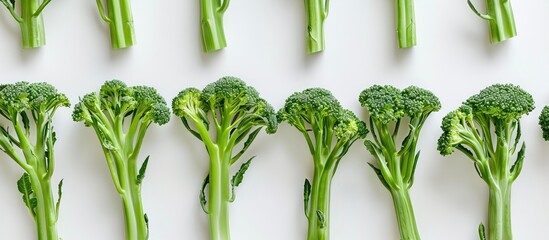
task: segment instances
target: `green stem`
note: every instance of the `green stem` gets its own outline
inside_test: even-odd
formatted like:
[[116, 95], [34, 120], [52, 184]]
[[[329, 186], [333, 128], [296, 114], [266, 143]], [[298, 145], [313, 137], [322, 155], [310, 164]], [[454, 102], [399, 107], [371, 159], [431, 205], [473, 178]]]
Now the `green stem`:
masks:
[[397, 25], [398, 45], [399, 48], [407, 48], [412, 47], [416, 45], [416, 29], [414, 7], [414, 0], [396, 0], [397, 21]]
[[509, 0], [487, 0], [487, 7], [488, 15], [491, 16], [492, 20], [489, 20], [490, 30], [490, 38], [492, 43], [496, 43], [501, 42], [516, 36], [517, 35], [514, 17], [511, 5]]
[[310, 54], [320, 52], [325, 49], [324, 26], [324, 22], [327, 16], [327, 12], [324, 6], [325, 0], [305, 0], [305, 5], [307, 12], [307, 30], [308, 34], [307, 41], [307, 52]]
[[332, 171], [325, 170], [323, 171], [319, 171], [315, 170], [314, 178], [313, 181], [309, 208], [308, 225], [308, 233], [307, 240], [329, 240], [329, 225], [330, 203], [330, 193], [332, 177], [333, 176]]
[[50, 181], [48, 180], [41, 179], [35, 171], [32, 171], [28, 173], [31, 180], [31, 185], [35, 196], [37, 200], [36, 214], [35, 219], [37, 227], [38, 240], [58, 240], [58, 236], [56, 226], [57, 218], [56, 213], [56, 209], [52, 194]]
[[22, 34], [22, 40], [23, 48], [37, 48], [42, 46], [46, 44], [45, 34], [44, 23], [42, 15], [34, 16], [35, 12], [37, 11], [40, 6], [39, 0], [21, 0], [21, 19], [20, 26]]
[[229, 168], [228, 161], [223, 161], [223, 157], [219, 147], [210, 148], [210, 172], [209, 179], [210, 177], [209, 192], [209, 216], [211, 240], [230, 240], [229, 217], [229, 211], [228, 211], [230, 195]]
[[400, 240], [419, 240], [421, 239], [418, 231], [415, 219], [413, 208], [409, 194], [407, 188], [402, 187], [397, 190], [392, 190], [391, 193], [393, 200], [396, 213], [397, 220], [400, 232]]
[[489, 238], [492, 240], [512, 240], [511, 215], [511, 184], [506, 181], [502, 181], [496, 186], [491, 186], [489, 196]]
[[220, 50], [227, 47], [226, 39], [223, 24], [223, 18], [224, 12], [220, 11], [221, 5], [221, 0], [201, 0], [201, 22], [202, 36], [203, 50], [206, 52], [210, 52]]
[[137, 167], [135, 161], [129, 163], [130, 164], [128, 172], [129, 177], [132, 182], [130, 186], [131, 199], [133, 203], [133, 214], [135, 215], [137, 231], [137, 235], [139, 240], [147, 240], [148, 231], [147, 226], [144, 215], [145, 215], [143, 208], [140, 185], [137, 184]]
[[132, 46], [135, 44], [135, 40], [134, 25], [131, 7], [130, 0], [108, 0], [108, 13], [110, 21], [109, 23], [110, 29], [112, 48], [115, 49], [127, 48]]
[[139, 237], [137, 221], [137, 218], [134, 211], [134, 207], [132, 199], [131, 193], [127, 192], [122, 196], [122, 198], [124, 209], [125, 220], [126, 226], [126, 239], [129, 240], [136, 240], [145, 239]]

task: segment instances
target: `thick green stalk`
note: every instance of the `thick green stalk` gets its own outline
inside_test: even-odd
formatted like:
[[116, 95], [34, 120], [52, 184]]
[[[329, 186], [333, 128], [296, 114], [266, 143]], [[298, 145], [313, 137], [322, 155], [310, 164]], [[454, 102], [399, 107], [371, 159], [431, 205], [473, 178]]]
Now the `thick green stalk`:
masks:
[[131, 7], [130, 0], [107, 0], [108, 8], [108, 20], [106, 20], [110, 26], [110, 31], [112, 48], [117, 49], [132, 47], [135, 43], [134, 24]]
[[230, 240], [229, 215], [229, 202], [230, 196], [229, 167], [228, 162], [223, 161], [222, 153], [218, 147], [208, 149], [210, 156], [210, 172], [209, 179], [210, 177], [209, 190], [209, 205], [208, 210], [211, 236], [210, 237], [211, 240]]
[[511, 213], [510, 202], [511, 204], [511, 184], [505, 180], [500, 182], [497, 186], [491, 186], [489, 196], [489, 236], [490, 240], [512, 240]]
[[126, 239], [129, 240], [137, 240], [146, 239], [144, 238], [140, 238], [138, 231], [138, 225], [137, 223], [138, 219], [134, 211], [134, 207], [132, 199], [131, 193], [128, 192], [122, 195], [121, 195], [124, 208], [124, 212], [126, 228]]
[[504, 41], [517, 35], [514, 17], [511, 5], [510, 0], [488, 0], [487, 3], [488, 10], [488, 14], [492, 16], [493, 20], [489, 21], [490, 27], [490, 34], [492, 43], [496, 43]]
[[421, 239], [418, 231], [415, 219], [413, 208], [409, 194], [407, 188], [402, 187], [399, 189], [391, 190], [391, 194], [393, 199], [398, 224], [400, 232], [400, 240], [419, 240]]
[[[201, 22], [202, 36], [203, 50], [206, 52], [210, 52], [220, 50], [227, 47], [226, 39], [223, 24], [223, 18], [226, 7], [222, 8], [223, 4], [221, 0], [201, 0]], [[222, 0], [224, 1], [230, 1], [228, 0]]]
[[57, 219], [56, 212], [56, 207], [54, 202], [52, 193], [51, 188], [51, 184], [49, 180], [41, 178], [37, 172], [33, 171], [28, 173], [31, 181], [31, 185], [35, 196], [37, 200], [37, 206], [35, 212], [36, 212], [35, 219], [37, 226], [38, 240], [58, 240], [58, 236], [56, 226]]
[[407, 48], [412, 47], [416, 45], [416, 28], [414, 8], [414, 0], [396, 0], [397, 24], [398, 46], [400, 48]]
[[42, 46], [46, 44], [44, 24], [43, 18], [41, 14], [35, 15], [36, 11], [40, 6], [39, 0], [22, 0], [21, 5], [21, 17], [22, 21], [19, 22], [22, 34], [22, 40], [23, 48], [37, 48]]
[[481, 18], [488, 21], [490, 29], [490, 37], [491, 43], [498, 43], [514, 37], [517, 35], [515, 22], [510, 0], [487, 0], [486, 4], [487, 8], [487, 14], [481, 14], [474, 6], [470, 0], [468, 0], [468, 4], [475, 14], [476, 14]]
[[307, 52], [310, 54], [323, 51], [325, 49], [324, 22], [327, 16], [328, 12], [328, 0], [305, 0], [305, 6], [307, 13], [307, 31], [308, 35], [307, 40]]
[[329, 225], [330, 203], [330, 197], [331, 183], [333, 176], [333, 172], [328, 170], [319, 170], [315, 169], [314, 177], [312, 185], [312, 188], [308, 211], [308, 233], [307, 240], [329, 240]]

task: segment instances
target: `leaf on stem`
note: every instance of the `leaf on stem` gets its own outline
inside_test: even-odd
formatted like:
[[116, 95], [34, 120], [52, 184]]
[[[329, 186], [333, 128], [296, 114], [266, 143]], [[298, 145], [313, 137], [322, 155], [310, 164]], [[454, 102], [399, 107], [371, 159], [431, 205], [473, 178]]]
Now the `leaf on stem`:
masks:
[[244, 177], [244, 175], [248, 169], [251, 163], [251, 161], [256, 157], [254, 156], [249, 159], [249, 160], [242, 164], [240, 168], [231, 180], [232, 190], [231, 188], [232, 193], [231, 197], [230, 202], [234, 202], [236, 196], [235, 193], [234, 189], [239, 186], [242, 182]]
[[309, 203], [311, 192], [311, 185], [309, 180], [307, 179], [305, 179], [304, 188], [304, 209], [306, 217], [309, 218]]
[[322, 229], [325, 228], [325, 220], [324, 213], [322, 211], [318, 210], [316, 211], [318, 219], [318, 220], [320, 224], [320, 228]]
[[209, 214], [209, 213], [206, 206], [207, 202], [205, 194], [205, 189], [209, 183], [209, 175], [207, 175], [203, 182], [201, 190], [199, 196], [201, 206], [203, 211], [207, 214]]
[[33, 193], [30, 177], [27, 173], [24, 173], [21, 178], [17, 181], [17, 184], [19, 192], [23, 195], [22, 197], [25, 204], [28, 207], [34, 217], [36, 215], [35, 210], [38, 204], [37, 200], [34, 196], [34, 191]]
[[147, 157], [144, 161], [142, 165], [136, 178], [136, 183], [140, 186], [143, 180], [144, 179], [148, 164], [150, 156], [147, 156]]

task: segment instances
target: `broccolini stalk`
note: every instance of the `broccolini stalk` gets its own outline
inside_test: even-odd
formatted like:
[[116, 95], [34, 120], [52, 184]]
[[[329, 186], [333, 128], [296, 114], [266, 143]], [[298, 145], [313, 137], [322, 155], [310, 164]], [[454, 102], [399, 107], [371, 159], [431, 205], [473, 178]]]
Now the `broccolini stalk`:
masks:
[[203, 50], [206, 52], [210, 52], [219, 50], [227, 47], [226, 39], [223, 24], [223, 18], [224, 14], [229, 6], [230, 0], [200, 0], [201, 4], [201, 24], [202, 34]]
[[85, 95], [79, 103], [74, 107], [73, 120], [79, 122], [84, 122], [85, 126], [93, 128], [97, 135], [101, 144], [115, 187], [123, 202], [126, 225], [127, 240], [148, 240], [148, 217], [144, 212], [141, 197], [141, 186], [144, 179], [149, 157], [145, 159], [138, 171], [137, 164], [139, 155], [146, 133], [150, 125], [154, 123], [160, 125], [167, 124], [171, 115], [165, 101], [154, 88], [143, 86], [128, 87], [124, 82], [113, 80], [105, 83], [98, 94], [92, 93]]
[[[402, 91], [391, 86], [380, 86], [376, 85], [363, 91], [360, 95], [359, 100], [363, 106], [367, 108], [370, 115], [370, 128], [374, 141], [366, 140], [365, 145], [368, 150], [376, 159], [377, 167], [369, 164], [377, 175], [384, 186], [392, 195], [400, 233], [400, 239], [407, 240], [419, 240], [420, 236], [417, 228], [411, 200], [408, 192], [413, 184], [415, 171], [420, 155], [416, 150], [421, 130], [426, 120], [431, 113], [439, 110], [441, 106], [438, 98], [431, 92], [414, 86], [406, 88]], [[397, 145], [398, 133], [402, 130], [406, 130], [408, 134], [403, 140], [401, 146]]]
[[[209, 216], [211, 240], [230, 240], [229, 219], [229, 204], [235, 200], [235, 189], [242, 182], [244, 175], [250, 164], [253, 157], [244, 163], [236, 174], [230, 179], [230, 167], [239, 160], [248, 149], [261, 130], [265, 127], [267, 133], [271, 134], [276, 132], [278, 125], [273, 108], [264, 99], [260, 98], [258, 92], [252, 87], [245, 84], [242, 80], [232, 77], [225, 77], [208, 85], [201, 91], [194, 88], [189, 88], [182, 91], [174, 98], [172, 104], [174, 114], [181, 118], [184, 125], [190, 133], [203, 142], [209, 155], [210, 171], [204, 182], [200, 196], [202, 208]], [[209, 193], [208, 200], [206, 199], [205, 188], [209, 183]], [[242, 146], [239, 150], [236, 146]]]
[[480, 13], [470, 0], [468, 0], [468, 4], [474, 13], [482, 19], [487, 21], [489, 23], [490, 33], [490, 37], [491, 43], [498, 43], [514, 37], [517, 35], [514, 17], [513, 12], [511, 5], [510, 0], [486, 0], [487, 13], [485, 14]]
[[18, 189], [22, 196], [24, 202], [36, 223], [38, 240], [59, 240], [56, 225], [59, 215], [59, 210], [62, 191], [62, 180], [58, 186], [58, 201], [54, 202], [51, 181], [55, 169], [54, 146], [56, 138], [53, 128], [53, 118], [57, 109], [61, 107], [69, 107], [70, 103], [66, 96], [60, 93], [52, 86], [46, 83], [32, 83], [21, 82], [13, 84], [0, 86], [0, 115], [10, 122], [11, 127], [0, 127], [0, 150], [5, 153], [11, 158], [24, 170], [24, 174], [17, 183]]
[[323, 51], [325, 49], [324, 26], [324, 22], [328, 16], [329, 8], [329, 0], [305, 0], [305, 6], [307, 13], [307, 31], [308, 35], [307, 40], [307, 51], [309, 54]]
[[[531, 95], [517, 86], [506, 84], [497, 84], [489, 87], [465, 101], [462, 107], [448, 114], [442, 122], [443, 133], [438, 142], [438, 149], [442, 155], [451, 155], [456, 148], [473, 161], [477, 174], [489, 185], [489, 219], [488, 234], [490, 240], [512, 240], [511, 215], [511, 186], [521, 172], [525, 154], [526, 146], [524, 142], [520, 147], [521, 137], [520, 118], [534, 110], [534, 101]], [[483, 224], [479, 228], [479, 234], [485, 238]], [[511, 159], [516, 153], [516, 159], [513, 164]]]
[[14, 19], [18, 22], [21, 29], [22, 37], [22, 42], [23, 48], [37, 48], [45, 45], [46, 44], [44, 23], [43, 19], [42, 12], [47, 5], [52, 1], [50, 0], [21, 0], [21, 9], [20, 14], [17, 13], [16, 9], [16, 0], [0, 0], [0, 1], [8, 10]]
[[107, 0], [107, 8], [105, 8], [101, 0], [96, 0], [97, 6], [101, 17], [110, 27], [111, 43], [113, 49], [118, 49], [127, 48], [133, 46], [135, 43], [134, 22], [131, 7], [130, 0]]
[[330, 198], [331, 183], [340, 161], [355, 141], [365, 137], [368, 132], [365, 123], [361, 121], [350, 111], [342, 108], [340, 104], [329, 91], [319, 88], [312, 88], [292, 94], [286, 101], [285, 105], [278, 113], [278, 121], [285, 121], [299, 130], [304, 136], [313, 159], [314, 167], [314, 174], [312, 184], [306, 178], [304, 189], [304, 198], [305, 214], [308, 220], [308, 240], [329, 240]]
[[396, 4], [397, 20], [396, 19], [397, 26], [398, 44], [399, 48], [407, 48], [412, 47], [416, 45], [416, 27], [414, 7], [414, 0], [396, 0]]

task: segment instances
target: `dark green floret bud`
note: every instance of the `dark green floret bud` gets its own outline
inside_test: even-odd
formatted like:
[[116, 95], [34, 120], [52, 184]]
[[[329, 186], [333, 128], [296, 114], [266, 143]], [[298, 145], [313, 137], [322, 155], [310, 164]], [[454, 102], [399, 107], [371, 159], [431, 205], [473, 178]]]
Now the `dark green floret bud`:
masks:
[[245, 82], [238, 78], [234, 77], [223, 77], [217, 81], [209, 84], [203, 89], [202, 94], [202, 99], [203, 103], [207, 106], [212, 105], [216, 108], [237, 108], [241, 105], [255, 105], [259, 98], [259, 94], [254, 88], [247, 86]]
[[402, 102], [404, 106], [404, 111], [406, 115], [411, 116], [415, 116], [424, 113], [435, 112], [440, 110], [441, 106], [440, 100], [430, 91], [414, 86], [410, 86], [402, 91]]
[[329, 116], [336, 116], [341, 110], [341, 106], [338, 100], [327, 90], [320, 88], [312, 88], [292, 94], [291, 96], [287, 98], [285, 105], [278, 113], [279, 121], [288, 121], [289, 124], [296, 127], [300, 127], [300, 118], [302, 117], [309, 122], [313, 121], [315, 118], [320, 119]]
[[403, 117], [404, 113], [404, 107], [402, 99], [401, 91], [393, 86], [386, 85], [386, 86], [375, 85], [365, 90], [359, 95], [359, 101], [363, 107], [367, 108], [372, 118], [376, 119], [384, 124], [395, 121]]
[[355, 114], [352, 111], [343, 109], [339, 114], [336, 123], [335, 128], [336, 138], [340, 139], [364, 138], [367, 135], [368, 131], [364, 122], [357, 118]]
[[510, 84], [495, 84], [484, 89], [480, 93], [469, 98], [464, 104], [470, 106], [475, 115], [484, 114], [499, 119], [518, 119], [524, 115], [529, 114], [535, 107], [533, 97], [527, 92], [522, 89], [518, 86]]
[[539, 124], [541, 127], [543, 135], [543, 138], [547, 141], [549, 141], [549, 106], [545, 106], [547, 107], [544, 107], [539, 118]]

